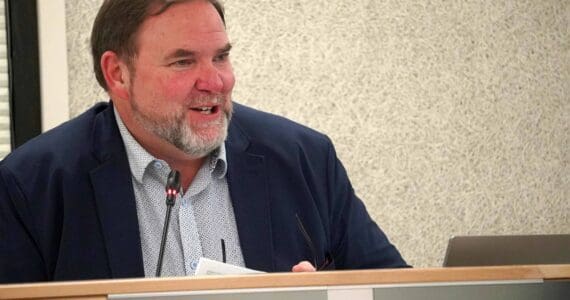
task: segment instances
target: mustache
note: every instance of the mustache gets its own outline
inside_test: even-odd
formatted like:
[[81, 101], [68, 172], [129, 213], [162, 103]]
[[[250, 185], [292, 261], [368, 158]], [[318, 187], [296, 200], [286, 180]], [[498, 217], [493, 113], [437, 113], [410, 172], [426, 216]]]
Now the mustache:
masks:
[[223, 96], [219, 95], [203, 95], [205, 96], [194, 97], [188, 101], [189, 102], [185, 105], [188, 107], [193, 107], [205, 105], [216, 105], [225, 104], [226, 100]]

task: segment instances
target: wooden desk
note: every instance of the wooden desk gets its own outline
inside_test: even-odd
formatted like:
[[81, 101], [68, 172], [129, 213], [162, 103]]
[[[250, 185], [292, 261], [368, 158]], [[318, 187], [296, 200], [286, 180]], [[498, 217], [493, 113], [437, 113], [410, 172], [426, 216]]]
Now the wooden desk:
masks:
[[0, 299], [73, 299], [92, 300], [115, 299], [265, 299], [329, 299], [371, 300], [387, 297], [394, 299], [429, 299], [431, 293], [439, 299], [456, 299], [455, 296], [460, 295], [459, 299], [486, 299], [485, 293], [499, 294], [497, 299], [505, 299], [511, 295], [517, 296], [526, 295], [531, 299], [549, 293], [548, 297], [554, 299], [560, 294], [561, 299], [570, 299], [570, 265], [534, 265], [528, 266], [473, 267], [415, 269], [399, 269], [305, 273], [279, 273], [233, 276], [211, 276], [144, 279], [105, 280], [0, 285]]

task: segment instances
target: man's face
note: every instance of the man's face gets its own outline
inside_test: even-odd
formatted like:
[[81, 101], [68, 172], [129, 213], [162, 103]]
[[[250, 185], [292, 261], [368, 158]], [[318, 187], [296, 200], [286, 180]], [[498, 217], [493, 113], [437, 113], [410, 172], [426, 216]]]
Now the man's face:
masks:
[[138, 51], [130, 77], [130, 108], [128, 112], [139, 128], [175, 146], [194, 158], [202, 157], [221, 145], [225, 139], [232, 108], [231, 95], [235, 80], [229, 57], [230, 45], [222, 20], [213, 6], [206, 1], [196, 0], [173, 5], [160, 15], [148, 18], [139, 29], [136, 42]]

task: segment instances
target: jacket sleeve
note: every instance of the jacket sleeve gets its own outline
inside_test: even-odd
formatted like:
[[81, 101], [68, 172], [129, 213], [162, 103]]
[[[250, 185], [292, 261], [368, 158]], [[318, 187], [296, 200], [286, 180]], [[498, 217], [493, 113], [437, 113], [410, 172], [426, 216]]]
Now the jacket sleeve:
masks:
[[397, 249], [389, 241], [386, 235], [370, 217], [362, 201], [356, 196], [343, 165], [338, 159], [332, 143], [329, 143], [329, 148], [327, 160], [327, 168], [329, 201], [333, 201], [330, 205], [332, 245], [333, 245], [331, 261], [337, 269], [397, 268], [402, 267], [409, 267], [401, 256]]
[[47, 280], [45, 266], [37, 244], [33, 237], [35, 228], [29, 223], [30, 217], [25, 198], [19, 187], [18, 183], [8, 170], [0, 165], [0, 283], [31, 282]]

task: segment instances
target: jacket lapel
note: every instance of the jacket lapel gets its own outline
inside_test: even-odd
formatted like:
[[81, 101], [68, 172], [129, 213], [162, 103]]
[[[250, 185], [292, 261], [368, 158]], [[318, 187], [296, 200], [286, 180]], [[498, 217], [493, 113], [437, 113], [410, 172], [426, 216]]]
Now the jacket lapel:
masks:
[[250, 141], [236, 125], [234, 119], [230, 128], [229, 136], [226, 143], [228, 162], [228, 184], [235, 215], [241, 247], [246, 266], [252, 269], [266, 271], [273, 271], [273, 248], [271, 226], [270, 196], [264, 159], [263, 155], [251, 153]]
[[123, 143], [115, 121], [112, 104], [110, 104], [103, 113], [98, 114], [94, 123], [93, 146], [94, 154], [99, 160], [101, 164], [90, 172], [94, 191], [97, 210], [100, 220], [109, 262], [112, 278], [139, 277], [144, 277], [144, 272], [134, 193], [131, 180], [130, 170]]

